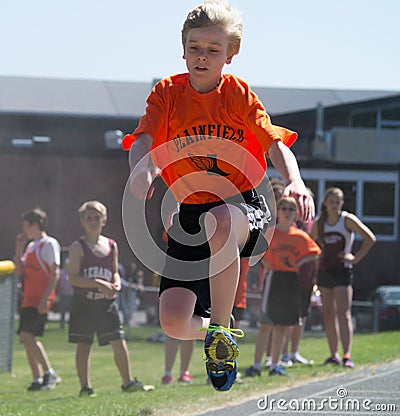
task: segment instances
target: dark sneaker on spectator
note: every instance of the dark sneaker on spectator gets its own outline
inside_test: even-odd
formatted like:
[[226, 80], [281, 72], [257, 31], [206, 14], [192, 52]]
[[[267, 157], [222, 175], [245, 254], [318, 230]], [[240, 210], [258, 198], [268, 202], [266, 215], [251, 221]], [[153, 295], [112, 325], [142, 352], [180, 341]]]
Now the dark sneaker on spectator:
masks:
[[277, 366], [275, 367], [270, 369], [269, 374], [269, 375], [273, 376], [275, 375], [282, 376], [286, 376], [288, 375], [285, 369], [281, 366]]
[[38, 381], [33, 381], [30, 386], [28, 386], [27, 390], [30, 391], [38, 391], [42, 389], [42, 383]]
[[130, 381], [127, 385], [122, 385], [121, 388], [123, 392], [129, 392], [146, 391], [150, 391], [155, 389], [154, 386], [150, 385], [145, 385], [135, 378], [135, 379]]
[[285, 367], [289, 367], [293, 366], [293, 361], [291, 359], [291, 354], [287, 353], [286, 353], [281, 356], [280, 365]]
[[92, 388], [87, 386], [83, 386], [85, 387], [82, 387], [79, 393], [79, 397], [95, 397], [97, 396], [94, 392]]
[[41, 390], [50, 390], [54, 389], [57, 385], [61, 383], [61, 378], [55, 373], [45, 373], [43, 378], [43, 382], [41, 388]]
[[261, 376], [261, 372], [260, 370], [255, 368], [252, 366], [248, 368], [247, 368], [244, 374], [244, 377], [252, 377]]
[[342, 359], [332, 356], [325, 360], [325, 363], [324, 361], [323, 365], [327, 365], [331, 364], [336, 365], [340, 365], [342, 361], [340, 360]]

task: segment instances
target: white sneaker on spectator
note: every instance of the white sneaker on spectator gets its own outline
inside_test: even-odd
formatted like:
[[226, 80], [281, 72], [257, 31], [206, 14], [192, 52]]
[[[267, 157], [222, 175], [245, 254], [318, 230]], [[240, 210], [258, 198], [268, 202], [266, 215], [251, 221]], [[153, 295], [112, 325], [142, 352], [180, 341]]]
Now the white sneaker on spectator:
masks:
[[302, 356], [301, 355], [301, 354], [297, 352], [291, 354], [291, 360], [294, 364], [299, 363], [299, 364], [312, 365], [313, 363], [313, 361], [307, 359]]
[[272, 358], [269, 356], [267, 357], [266, 358], [264, 366], [266, 368], [270, 368], [272, 363]]

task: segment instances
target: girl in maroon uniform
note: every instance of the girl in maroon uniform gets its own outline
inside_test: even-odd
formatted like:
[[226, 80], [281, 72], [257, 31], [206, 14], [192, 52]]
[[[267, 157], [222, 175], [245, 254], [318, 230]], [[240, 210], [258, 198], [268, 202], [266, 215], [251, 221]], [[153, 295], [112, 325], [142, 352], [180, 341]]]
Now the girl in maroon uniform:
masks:
[[[353, 331], [351, 313], [351, 308], [353, 292], [352, 284], [353, 276], [353, 265], [357, 265], [368, 252], [376, 240], [375, 236], [369, 228], [365, 225], [354, 215], [342, 210], [344, 199], [343, 191], [338, 188], [328, 188], [321, 205], [320, 217], [314, 223], [311, 233], [312, 238], [319, 243], [322, 249], [318, 275], [318, 285], [321, 292], [325, 329], [331, 355], [324, 364], [341, 364], [342, 360], [338, 352], [339, 333], [343, 348], [343, 365], [350, 368], [354, 367], [354, 363], [351, 358], [351, 346]], [[352, 253], [355, 232], [362, 237], [362, 243], [356, 254]]]

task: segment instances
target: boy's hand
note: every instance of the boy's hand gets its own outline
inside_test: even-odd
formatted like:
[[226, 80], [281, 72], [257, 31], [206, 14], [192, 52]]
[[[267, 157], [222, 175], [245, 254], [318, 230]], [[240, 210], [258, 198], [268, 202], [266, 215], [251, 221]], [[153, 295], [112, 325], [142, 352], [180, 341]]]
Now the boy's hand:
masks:
[[153, 182], [156, 177], [161, 173], [160, 169], [156, 167], [149, 167], [136, 172], [134, 170], [130, 178], [130, 182], [129, 186], [132, 193], [137, 198], [142, 200], [145, 199], [149, 199], [152, 197], [154, 190]]
[[25, 233], [22, 232], [16, 236], [16, 243], [15, 241], [16, 247], [16, 252], [18, 252], [18, 254], [22, 254], [24, 248], [26, 243], [27, 243], [28, 239]]
[[45, 314], [49, 312], [50, 308], [49, 309], [50, 304], [48, 298], [42, 298], [37, 307], [37, 310], [39, 314]]
[[96, 282], [100, 284], [100, 286], [98, 286], [98, 290], [108, 299], [112, 299], [116, 291], [113, 284], [104, 280], [100, 279], [96, 279]]
[[313, 197], [306, 187], [303, 181], [299, 181], [297, 182], [290, 182], [285, 188], [283, 192], [282, 196], [291, 196], [295, 198], [298, 204], [299, 216], [303, 221], [310, 221], [314, 218], [315, 214], [315, 209]]

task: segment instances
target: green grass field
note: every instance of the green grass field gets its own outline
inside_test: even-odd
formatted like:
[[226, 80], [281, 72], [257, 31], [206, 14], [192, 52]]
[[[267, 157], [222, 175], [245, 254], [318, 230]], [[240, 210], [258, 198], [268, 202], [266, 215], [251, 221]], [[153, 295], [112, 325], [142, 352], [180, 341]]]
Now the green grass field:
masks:
[[[146, 384], [154, 384], [157, 390], [150, 392], [122, 393], [120, 387], [121, 381], [113, 360], [111, 347], [93, 347], [91, 375], [93, 387], [97, 394], [95, 398], [78, 398], [79, 385], [74, 362], [75, 346], [67, 343], [67, 331], [59, 328], [58, 323], [50, 322], [43, 341], [54, 367], [62, 378], [62, 382], [54, 391], [27, 392], [26, 387], [31, 383], [31, 376], [23, 349], [16, 339], [12, 374], [0, 374], [0, 416], [30, 415], [57, 416], [93, 415], [104, 416], [161, 416], [181, 416], [203, 412], [211, 408], [251, 399], [256, 399], [269, 392], [349, 371], [342, 367], [334, 368], [320, 365], [329, 354], [324, 334], [305, 336], [301, 345], [301, 351], [303, 355], [314, 360], [316, 364], [309, 367], [292, 367], [289, 371], [292, 377], [270, 377], [266, 371], [259, 378], [243, 378], [243, 384], [236, 384], [230, 391], [221, 393], [206, 385], [206, 376], [202, 357], [202, 342], [197, 342], [190, 369], [195, 378], [193, 384], [187, 386], [177, 382], [170, 386], [163, 386], [160, 381], [163, 374], [164, 362], [164, 344], [148, 342], [146, 338], [152, 333], [161, 332], [158, 327], [142, 326], [134, 328], [128, 341], [131, 357], [133, 375]], [[354, 339], [353, 355], [358, 368], [365, 366], [373, 368], [376, 364], [400, 359], [400, 331], [365, 335], [357, 334]], [[244, 339], [240, 340], [239, 371], [243, 372], [253, 362], [255, 330], [248, 330]], [[174, 377], [178, 376], [179, 357], [174, 368]]]

